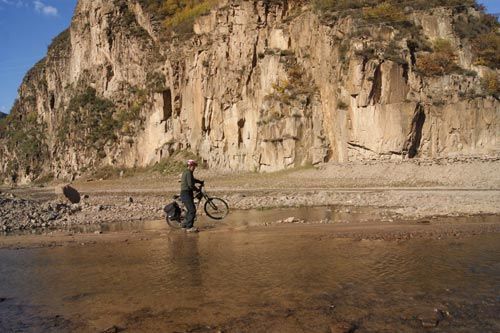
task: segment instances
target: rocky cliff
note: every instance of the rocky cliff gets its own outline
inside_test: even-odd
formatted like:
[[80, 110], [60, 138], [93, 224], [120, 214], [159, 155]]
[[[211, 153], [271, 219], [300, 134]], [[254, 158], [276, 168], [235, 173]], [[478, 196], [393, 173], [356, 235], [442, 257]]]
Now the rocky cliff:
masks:
[[0, 123], [0, 172], [6, 181], [26, 182], [49, 175], [59, 178], [73, 178], [102, 166], [135, 167], [151, 165], [180, 151], [191, 151], [211, 168], [238, 170], [273, 171], [311, 163], [322, 162], [480, 154], [499, 154], [499, 36], [497, 20], [490, 20], [472, 5], [434, 6], [400, 7], [390, 2], [363, 8], [337, 8], [326, 1], [210, 1], [210, 10], [175, 29], [167, 25], [150, 0], [79, 0], [69, 29], [54, 39], [45, 58], [28, 72], [19, 90], [19, 97], [9, 116]]

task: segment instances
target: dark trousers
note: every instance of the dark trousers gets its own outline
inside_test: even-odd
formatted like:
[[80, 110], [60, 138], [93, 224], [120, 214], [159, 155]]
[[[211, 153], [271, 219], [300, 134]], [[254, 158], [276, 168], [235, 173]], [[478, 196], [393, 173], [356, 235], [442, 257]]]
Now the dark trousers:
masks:
[[183, 223], [183, 227], [188, 228], [192, 228], [194, 224], [194, 220], [196, 215], [196, 208], [194, 204], [194, 200], [193, 193], [190, 191], [181, 191], [180, 198], [187, 210], [187, 211], [184, 222]]

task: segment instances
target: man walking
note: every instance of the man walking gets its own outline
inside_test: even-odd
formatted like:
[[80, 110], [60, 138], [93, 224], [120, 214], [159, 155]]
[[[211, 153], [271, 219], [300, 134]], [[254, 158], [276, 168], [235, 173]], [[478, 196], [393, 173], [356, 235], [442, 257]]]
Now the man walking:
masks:
[[204, 182], [199, 180], [194, 177], [193, 173], [197, 166], [197, 162], [191, 159], [187, 161], [187, 169], [183, 173], [181, 179], [181, 187], [180, 198], [187, 210], [184, 222], [182, 224], [182, 228], [185, 228], [186, 232], [198, 232], [198, 229], [194, 225], [194, 221], [196, 214], [196, 208], [194, 204], [194, 197], [193, 193], [196, 188], [195, 183], [204, 184]]

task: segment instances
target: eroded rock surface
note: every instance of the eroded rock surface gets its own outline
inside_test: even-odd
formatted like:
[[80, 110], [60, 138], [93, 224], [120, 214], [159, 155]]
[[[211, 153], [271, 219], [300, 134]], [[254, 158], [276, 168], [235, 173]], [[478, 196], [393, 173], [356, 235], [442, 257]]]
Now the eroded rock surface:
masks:
[[348, 16], [325, 22], [310, 6], [294, 2], [224, 1], [194, 22], [194, 35], [165, 38], [152, 15], [135, 0], [79, 0], [69, 29], [54, 40], [46, 57], [27, 74], [19, 91], [19, 101], [11, 112], [34, 128], [42, 128], [40, 135], [29, 136], [34, 148], [25, 153], [11, 146], [1, 147], [0, 170], [6, 181], [24, 183], [46, 174], [71, 180], [90, 170], [107, 165], [119, 167], [139, 167], [153, 164], [181, 150], [191, 150], [212, 169], [274, 171], [310, 163], [315, 164], [330, 161], [348, 161], [479, 154], [498, 154], [498, 143], [500, 102], [483, 91], [480, 78], [493, 70], [474, 64], [467, 40], [461, 40], [454, 31], [455, 18], [460, 15], [480, 15], [474, 8], [441, 8], [430, 11], [414, 11], [408, 18], [419, 30], [422, 38], [430, 42], [440, 38], [451, 40], [457, 54], [457, 64], [464, 70], [478, 72], [477, 76], [455, 74], [427, 77], [417, 71], [415, 59], [418, 55], [409, 38], [403, 36], [398, 29], [384, 25], [373, 25], [368, 33], [353, 17]]

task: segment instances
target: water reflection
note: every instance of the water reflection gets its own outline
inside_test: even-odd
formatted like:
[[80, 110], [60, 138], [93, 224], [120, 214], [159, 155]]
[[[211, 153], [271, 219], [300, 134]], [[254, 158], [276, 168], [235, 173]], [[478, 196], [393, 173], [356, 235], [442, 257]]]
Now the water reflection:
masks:
[[198, 288], [203, 289], [203, 283], [201, 270], [200, 255], [198, 247], [199, 238], [198, 235], [173, 235], [168, 238], [166, 253], [165, 254], [170, 261], [169, 266], [174, 269], [174, 274], [170, 275], [173, 281], [183, 288]]
[[421, 332], [425, 325], [438, 325], [436, 330], [496, 332], [499, 328], [500, 244], [498, 234], [461, 240], [418, 240], [402, 243], [379, 241], [357, 241], [324, 237], [328, 229], [286, 228], [272, 228], [268, 230], [213, 232], [195, 234], [169, 233], [149, 241], [96, 244], [91, 246], [22, 250], [0, 250], [0, 300], [0, 331], [22, 330], [24, 326], [40, 331], [99, 331], [115, 325], [129, 331], [264, 332], [323, 332], [340, 326], [357, 327], [358, 332]]
[[[292, 216], [300, 220], [304, 220], [310, 222], [328, 221], [332, 223], [349, 221], [351, 223], [372, 220], [377, 220], [385, 215], [377, 208], [363, 207], [348, 209], [344, 207], [332, 207], [309, 207], [287, 208], [278, 208], [262, 210], [233, 210], [224, 220], [218, 221], [214, 220], [202, 215], [197, 216], [197, 220], [196, 225], [205, 228], [210, 228], [223, 226], [229, 226], [233, 228], [259, 226], [275, 222]], [[54, 231], [63, 231], [73, 233], [92, 233], [97, 231], [104, 232], [135, 231], [134, 230], [146, 231], [168, 229], [166, 222], [162, 219], [148, 221], [125, 221], [84, 225], [75, 225], [63, 227], [42, 228], [29, 230], [17, 230], [9, 232], [0, 232], [0, 236], [20, 235], [37, 234], [37, 235], [50, 233]]]

